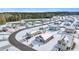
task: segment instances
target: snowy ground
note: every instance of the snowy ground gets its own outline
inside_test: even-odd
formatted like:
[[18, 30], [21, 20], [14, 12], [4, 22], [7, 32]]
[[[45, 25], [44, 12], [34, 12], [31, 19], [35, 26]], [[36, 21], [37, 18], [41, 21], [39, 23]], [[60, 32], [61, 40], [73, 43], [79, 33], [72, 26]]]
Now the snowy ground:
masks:
[[21, 51], [17, 48], [12, 46], [10, 47], [3, 50], [4, 51]]
[[[57, 35], [57, 32], [59, 31], [53, 32], [55, 31], [48, 31], [46, 32], [54, 35], [54, 38], [52, 40], [45, 44], [40, 46], [40, 47], [37, 45], [33, 46], [32, 48], [36, 49], [37, 50], [44, 51], [48, 51], [52, 50], [52, 49], [59, 39], [60, 38], [61, 40], [61, 35]], [[18, 41], [23, 40], [23, 36], [28, 32], [28, 33], [32, 31], [38, 30], [39, 28], [40, 27], [35, 27], [37, 28], [27, 29], [22, 31], [18, 33], [17, 33], [15, 37]], [[20, 43], [26, 44], [25, 45], [29, 46], [29, 44], [31, 44], [33, 40], [34, 40], [36, 36], [35, 36], [31, 38], [30, 37], [29, 42], [25, 41]], [[46, 24], [45, 26], [47, 26]], [[38, 35], [37, 34], [37, 36], [38, 36]], [[47, 34], [47, 36], [48, 36], [48, 35]]]
[[[25, 24], [24, 26], [18, 26], [16, 28], [9, 28], [7, 32], [0, 32], [0, 50], [4, 50], [4, 51], [21, 51], [15, 47], [11, 45], [8, 40], [8, 38], [11, 33], [15, 32], [15, 31], [18, 31], [20, 29], [26, 28]], [[61, 31], [62, 29], [59, 31], [54, 32], [54, 31], [46, 31], [46, 33], [50, 33], [50, 34], [53, 34], [54, 38], [45, 44], [43, 44], [44, 45], [38, 46], [38, 45], [35, 45], [32, 48], [40, 51], [51, 51], [54, 47], [55, 46], [58, 40], [61, 40], [61, 38], [65, 35], [63, 35], [64, 33], [62, 33], [62, 31]], [[40, 27], [47, 27], [48, 25], [43, 25], [44, 26], [34, 27], [34, 28], [30, 28], [30, 29], [23, 30], [18, 33], [17, 33], [15, 37], [19, 41], [24, 44], [26, 45], [29, 46], [32, 43], [33, 40], [35, 40], [35, 37], [37, 37], [38, 35], [34, 36], [32, 38], [30, 38], [28, 42], [27, 41], [22, 41], [24, 39], [23, 36], [25, 36], [26, 33], [31, 33], [32, 31], [37, 31]], [[51, 21], [52, 23], [51, 25], [56, 25], [54, 24], [54, 21], [58, 21], [62, 19], [62, 20], [69, 19], [69, 20], [73, 18], [73, 19], [75, 19], [75, 22], [79, 21], [79, 20], [77, 20], [76, 16], [74, 15], [72, 17], [71, 16], [63, 16], [63, 17], [62, 16], [55, 16], [55, 17], [54, 16], [52, 20], [54, 20], [54, 21]], [[76, 34], [74, 34], [74, 42], [76, 43], [76, 46], [75, 46], [74, 51], [79, 51], [79, 30], [76, 30], [77, 32]], [[33, 26], [37, 26], [40, 25], [40, 22], [35, 23], [34, 25], [32, 25], [33, 24], [27, 23], [28, 27], [33, 27]], [[70, 41], [72, 38], [70, 34], [65, 37], [65, 40], [69, 39]], [[65, 27], [64, 23], [67, 22], [67, 20], [61, 23], [60, 25], [57, 26], [60, 26], [60, 27]], [[46, 23], [43, 24], [49, 23], [47, 19]], [[47, 34], [45, 37], [48, 36]], [[73, 26], [73, 24], [70, 25]], [[61, 32], [58, 34], [58, 32]], [[5, 39], [4, 41], [3, 39]], [[78, 17], [79, 18], [79, 16]], [[62, 18], [61, 18], [62, 17]], [[71, 18], [70, 17], [71, 17]], [[54, 20], [55, 19], [55, 20]], [[57, 25], [57, 24], [56, 24]], [[5, 27], [5, 26], [4, 26]], [[39, 34], [40, 35], [40, 34]]]
[[[7, 32], [0, 32], [0, 51], [4, 50], [5, 51], [6, 50], [6, 51], [18, 51], [19, 49], [17, 49], [16, 47], [13, 46], [9, 43], [8, 38], [10, 36], [11, 33], [15, 32], [15, 31], [18, 31], [20, 29], [26, 28], [26, 26], [19, 26], [16, 28], [13, 29], [13, 28], [8, 28], [8, 31]], [[25, 30], [24, 32], [22, 32], [20, 34], [18, 34], [19, 36], [18, 40], [20, 40], [23, 39], [22, 35], [20, 35], [20, 34], [24, 34], [25, 36], [26, 32], [29, 32], [34, 30], [37, 30], [34, 28], [31, 30], [28, 29], [28, 31]], [[37, 26], [38, 24], [34, 25]], [[4, 27], [6, 26], [6, 25]], [[39, 29], [37, 28], [37, 29]], [[9, 25], [9, 24], [8, 24]], [[30, 25], [29, 25], [30, 26]], [[32, 27], [32, 26], [31, 26]], [[26, 32], [25, 31], [26, 31]]]
[[43, 26], [36, 27], [34, 28], [28, 29], [21, 31], [18, 33], [17, 33], [15, 37], [18, 41], [23, 39], [23, 35], [24, 37], [26, 33], [31, 33], [29, 32], [37, 30], [41, 27], [47, 27], [49, 25], [45, 25]]
[[0, 48], [6, 45], [9, 45], [9, 42], [7, 41], [3, 41], [1, 42], [0, 43]]
[[[51, 32], [49, 31], [47, 33], [49, 33], [50, 32], [50, 34], [53, 34], [54, 36], [54, 38], [52, 40], [45, 44], [44, 45], [38, 46], [38, 45], [33, 46], [32, 48], [36, 49], [36, 50], [40, 50], [40, 51], [49, 51], [52, 50], [53, 47], [54, 47], [54, 46], [57, 42], [59, 40], [59, 37], [61, 39], [61, 37], [62, 35], [56, 35], [58, 31], [55, 32]], [[21, 32], [16, 35], [16, 38], [19, 42], [20, 40], [24, 39], [22, 38], [22, 32], [24, 36], [25, 31], [28, 31], [28, 30], [25, 30]], [[29, 44], [31, 44], [32, 42], [35, 39], [36, 36], [35, 36], [30, 39], [29, 39], [29, 42], [25, 41], [24, 42], [20, 42], [26, 45], [29, 46]], [[21, 34], [21, 36], [19, 36]], [[47, 35], [47, 36], [49, 36]], [[30, 30], [29, 30], [30, 31]], [[24, 33], [23, 32], [24, 32]], [[38, 35], [37, 36], [38, 36]], [[22, 39], [21, 38], [22, 38]]]
[[7, 41], [0, 41], [0, 51], [20, 51], [20, 50], [13, 46]]
[[[54, 38], [52, 40], [45, 44], [40, 46], [36, 45], [35, 45], [31, 48], [41, 51], [49, 51], [53, 49], [56, 44], [58, 40], [60, 40], [62, 36], [65, 36], [61, 33], [58, 34], [58, 32], [61, 32], [59, 31], [54, 32], [48, 31], [46, 32], [50, 32], [50, 34], [54, 34]], [[18, 41], [23, 40], [23, 37], [26, 33], [27, 31], [28, 33], [32, 31], [38, 30], [39, 27], [37, 27], [35, 28], [27, 29], [22, 31], [18, 33], [17, 32], [16, 38]], [[79, 35], [78, 37], [79, 33], [79, 30], [77, 30], [77, 35], [75, 35], [74, 41], [76, 44], [74, 51], [78, 51], [79, 49], [79, 39], [78, 41], [79, 37], [78, 39]], [[29, 46], [35, 38], [37, 36], [39, 35], [37, 35], [29, 39], [29, 42], [25, 41], [20, 43], [26, 44], [25, 45]], [[66, 40], [71, 39], [72, 39], [70, 34], [68, 35], [67, 33], [67, 36], [65, 38]], [[45, 26], [47, 26], [46, 24]]]

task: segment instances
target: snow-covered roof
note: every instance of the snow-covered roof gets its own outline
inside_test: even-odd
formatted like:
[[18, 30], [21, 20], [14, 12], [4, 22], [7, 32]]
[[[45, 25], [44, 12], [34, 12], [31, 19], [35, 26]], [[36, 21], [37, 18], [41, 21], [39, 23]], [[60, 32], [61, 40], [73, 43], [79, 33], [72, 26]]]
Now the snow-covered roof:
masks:
[[32, 30], [31, 34], [38, 32], [37, 30], [33, 31]]
[[68, 40], [68, 44], [67, 44], [70, 48], [72, 46], [73, 40], [74, 39], [73, 35], [69, 35], [69, 37], [68, 35], [66, 40]]
[[74, 29], [75, 31], [75, 27], [74, 26], [70, 27], [72, 26], [66, 26], [66, 29]]
[[41, 36], [42, 36], [44, 40], [46, 40], [53, 35], [51, 34], [53, 33], [46, 32], [44, 33], [42, 33]]
[[59, 26], [52, 24], [47, 25], [53, 27], [57, 27]]
[[6, 27], [6, 24], [2, 25], [0, 25], [0, 28], [5, 27]]

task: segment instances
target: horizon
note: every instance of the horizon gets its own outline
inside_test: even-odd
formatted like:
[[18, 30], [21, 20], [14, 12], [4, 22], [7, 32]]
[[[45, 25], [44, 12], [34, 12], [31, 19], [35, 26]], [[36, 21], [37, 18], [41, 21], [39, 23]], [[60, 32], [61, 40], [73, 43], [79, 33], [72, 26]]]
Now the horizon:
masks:
[[79, 12], [79, 8], [0, 8], [0, 13], [7, 12]]

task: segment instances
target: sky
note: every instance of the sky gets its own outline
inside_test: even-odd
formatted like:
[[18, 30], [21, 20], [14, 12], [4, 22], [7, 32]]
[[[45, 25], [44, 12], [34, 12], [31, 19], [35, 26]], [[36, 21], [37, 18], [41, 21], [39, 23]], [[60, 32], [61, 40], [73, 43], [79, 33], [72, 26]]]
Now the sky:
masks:
[[0, 8], [0, 12], [79, 12], [79, 8]]

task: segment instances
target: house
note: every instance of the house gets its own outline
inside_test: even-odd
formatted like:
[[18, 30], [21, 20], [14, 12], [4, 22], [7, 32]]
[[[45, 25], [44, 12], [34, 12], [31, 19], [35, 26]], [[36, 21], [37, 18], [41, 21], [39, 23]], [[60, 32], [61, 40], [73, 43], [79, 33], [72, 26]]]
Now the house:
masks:
[[41, 31], [32, 31], [31, 34], [33, 36], [37, 36], [35, 35], [41, 34]]
[[54, 22], [55, 25], [60, 25], [61, 23], [61, 21], [57, 21], [59, 20], [55, 21]]
[[49, 26], [49, 30], [57, 31], [60, 30], [60, 27], [56, 25], [47, 25]]
[[76, 33], [76, 31], [75, 27], [74, 27], [69, 26], [65, 28], [65, 32], [68, 33]]
[[67, 41], [67, 49], [70, 50], [73, 48], [74, 41], [74, 37], [73, 34], [65, 36], [68, 38], [65, 38], [65, 41]]
[[6, 24], [2, 25], [0, 25], [0, 30], [3, 31], [7, 31], [8, 30], [6, 26]]
[[59, 51], [65, 51], [72, 50], [74, 47], [73, 48], [74, 44], [74, 36], [72, 35], [66, 35], [63, 39], [59, 40], [58, 41], [56, 45], [54, 46], [52, 50]]
[[71, 23], [69, 22], [64, 22], [64, 26], [71, 26]]
[[79, 27], [79, 21], [78, 21], [74, 23], [73, 25], [78, 31]]
[[44, 44], [48, 42], [49, 40], [53, 39], [53, 35], [49, 33], [43, 33], [41, 34], [34, 38], [36, 39], [31, 43], [34, 45], [39, 45], [39, 46]]
[[23, 35], [23, 40], [27, 40], [28, 43], [28, 40], [33, 36], [29, 33], [26, 33], [24, 37]]

